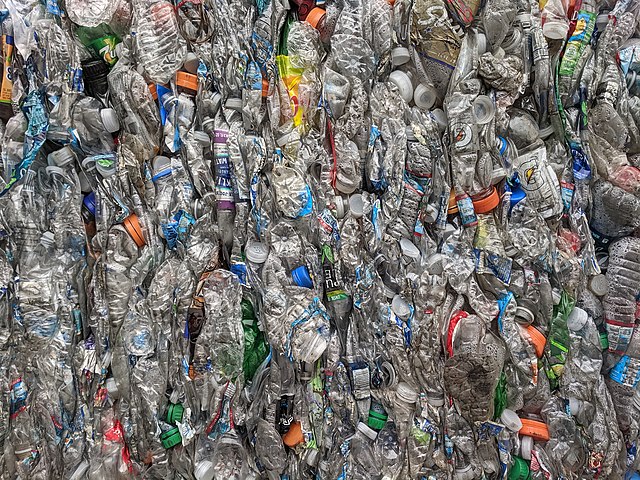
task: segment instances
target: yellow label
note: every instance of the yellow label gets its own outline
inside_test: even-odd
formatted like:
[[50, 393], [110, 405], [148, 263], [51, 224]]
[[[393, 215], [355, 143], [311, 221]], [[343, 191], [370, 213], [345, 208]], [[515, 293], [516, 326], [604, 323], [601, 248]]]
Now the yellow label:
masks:
[[303, 73], [302, 69], [292, 67], [288, 56], [284, 55], [279, 55], [276, 59], [279, 73], [288, 91], [291, 107], [294, 114], [293, 121], [296, 127], [301, 125], [303, 112], [299, 102], [298, 93], [299, 84]]
[[11, 71], [12, 66], [13, 38], [7, 35], [2, 35], [2, 47], [4, 66], [3, 70], [2, 83], [0, 89], [0, 102], [6, 103], [10, 103], [12, 94], [13, 82]]

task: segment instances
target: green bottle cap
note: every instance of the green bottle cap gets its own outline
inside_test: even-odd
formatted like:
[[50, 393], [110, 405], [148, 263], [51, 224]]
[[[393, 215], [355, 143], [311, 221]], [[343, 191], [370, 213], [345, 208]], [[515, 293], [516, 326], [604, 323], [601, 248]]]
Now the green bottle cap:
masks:
[[161, 443], [165, 449], [169, 449], [181, 443], [182, 440], [180, 432], [177, 427], [173, 427], [173, 428], [163, 433], [160, 437]]
[[604, 333], [600, 333], [600, 341], [602, 350], [606, 350], [609, 348], [608, 335], [606, 332], [602, 332]]
[[529, 466], [528, 462], [517, 456], [513, 458], [514, 462], [509, 471], [508, 480], [527, 480], [531, 479]]
[[386, 422], [386, 420], [380, 419], [370, 416], [369, 415], [368, 421], [367, 423], [370, 428], [377, 431], [378, 431], [383, 429]]
[[167, 423], [174, 424], [182, 420], [184, 408], [181, 404], [170, 404], [168, 409], [167, 416]]

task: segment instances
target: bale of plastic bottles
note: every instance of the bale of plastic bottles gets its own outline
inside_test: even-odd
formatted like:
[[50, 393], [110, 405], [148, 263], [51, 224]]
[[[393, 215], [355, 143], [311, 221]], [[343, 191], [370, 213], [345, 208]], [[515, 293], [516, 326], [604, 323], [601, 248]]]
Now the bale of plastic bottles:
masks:
[[88, 479], [269, 480], [640, 480], [640, 0], [57, 0], [0, 0], [0, 480]]

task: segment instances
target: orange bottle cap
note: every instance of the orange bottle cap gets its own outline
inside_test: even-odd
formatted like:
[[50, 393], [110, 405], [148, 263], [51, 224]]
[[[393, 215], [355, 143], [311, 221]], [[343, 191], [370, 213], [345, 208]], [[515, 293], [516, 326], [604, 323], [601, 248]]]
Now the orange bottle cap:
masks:
[[550, 437], [549, 431], [547, 426], [544, 422], [540, 421], [523, 418], [521, 418], [522, 426], [523, 427], [519, 430], [519, 434], [525, 436], [529, 436], [537, 440], [544, 441], [548, 441]]
[[546, 338], [541, 332], [531, 325], [526, 327], [527, 334], [528, 333], [531, 340], [535, 349], [536, 354], [538, 358], [542, 357], [546, 343]]
[[292, 422], [292, 423], [287, 433], [283, 436], [283, 440], [284, 444], [291, 448], [303, 442], [304, 442], [304, 436], [302, 432], [300, 422]]
[[448, 214], [453, 214], [458, 213], [459, 210], [457, 204], [455, 196], [455, 191], [452, 189], [450, 194], [448, 208]]
[[317, 29], [319, 24], [326, 14], [326, 11], [323, 9], [318, 7], [314, 7], [308, 14], [305, 20], [315, 28]]
[[124, 219], [123, 225], [125, 229], [129, 234], [132, 238], [138, 247], [141, 248], [146, 244], [142, 230], [139, 223], [137, 215], [132, 214]]
[[178, 71], [176, 74], [176, 85], [183, 88], [189, 89], [197, 93], [198, 87], [198, 76], [182, 71]]
[[157, 89], [155, 84], [154, 83], [150, 83], [148, 86], [150, 92], [154, 100], [157, 100], [158, 98], [157, 93]]
[[268, 95], [269, 86], [269, 82], [267, 79], [263, 79], [262, 82], [262, 97], [267, 97]]
[[477, 200], [472, 199], [474, 207], [475, 212], [480, 214], [489, 213], [498, 206], [500, 202], [500, 198], [495, 187], [491, 187], [492, 189], [491, 193], [487, 196], [484, 197]]

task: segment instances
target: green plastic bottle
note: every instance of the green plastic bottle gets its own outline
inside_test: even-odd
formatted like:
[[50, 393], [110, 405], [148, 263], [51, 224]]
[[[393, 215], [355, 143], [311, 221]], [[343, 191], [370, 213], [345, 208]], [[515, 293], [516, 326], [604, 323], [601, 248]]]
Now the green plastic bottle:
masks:
[[260, 365], [268, 355], [269, 351], [269, 347], [265, 340], [263, 332], [259, 328], [253, 306], [250, 301], [245, 298], [241, 301], [242, 319], [244, 334], [244, 350], [243, 369], [245, 381], [251, 380]]
[[98, 57], [103, 59], [109, 66], [113, 66], [117, 62], [116, 45], [122, 41], [111, 29], [108, 25], [103, 23], [95, 27], [78, 27], [75, 32], [82, 44], [92, 51]]

